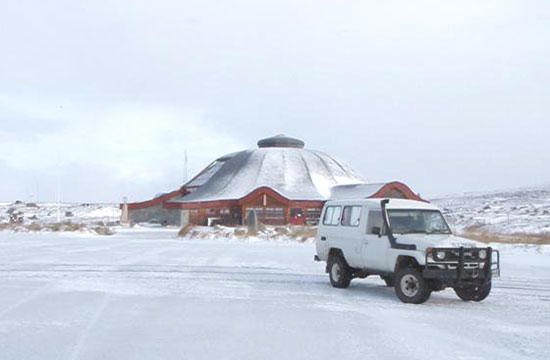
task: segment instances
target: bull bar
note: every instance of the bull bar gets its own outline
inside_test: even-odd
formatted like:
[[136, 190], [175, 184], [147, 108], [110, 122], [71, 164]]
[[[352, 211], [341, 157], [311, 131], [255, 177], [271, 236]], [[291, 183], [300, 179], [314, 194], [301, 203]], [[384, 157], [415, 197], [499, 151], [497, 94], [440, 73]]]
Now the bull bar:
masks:
[[[426, 252], [425, 264], [426, 265], [422, 275], [427, 279], [440, 280], [453, 286], [459, 286], [472, 284], [481, 285], [486, 284], [490, 282], [493, 276], [500, 277], [500, 255], [499, 251], [491, 248], [461, 248], [433, 248]], [[486, 251], [486, 257], [482, 260], [478, 254], [482, 251]], [[445, 253], [441, 260], [435, 255]]]

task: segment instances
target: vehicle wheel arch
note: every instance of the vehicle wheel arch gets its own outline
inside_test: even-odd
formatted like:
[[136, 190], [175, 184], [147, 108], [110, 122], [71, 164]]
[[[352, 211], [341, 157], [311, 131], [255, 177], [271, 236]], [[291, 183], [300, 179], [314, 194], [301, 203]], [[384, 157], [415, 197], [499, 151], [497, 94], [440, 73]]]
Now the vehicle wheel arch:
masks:
[[342, 255], [343, 257], [343, 253], [341, 249], [340, 248], [336, 248], [332, 247], [329, 250], [328, 255], [331, 256]]
[[343, 252], [339, 249], [335, 249], [329, 257], [327, 263], [326, 270], [329, 274], [331, 285], [336, 288], [342, 288], [340, 289], [348, 288], [353, 277], [353, 270], [349, 266], [343, 255]]
[[343, 252], [340, 248], [336, 248], [332, 247], [329, 249], [326, 267], [325, 271], [326, 271], [327, 274], [329, 271], [329, 266], [330, 258], [334, 256], [340, 256], [345, 263], [349, 266], [349, 265], [346, 260]]
[[399, 255], [396, 260], [394, 269], [394, 273], [396, 273], [400, 270], [407, 267], [415, 268], [420, 270], [421, 268], [420, 264], [414, 256], [404, 255]]

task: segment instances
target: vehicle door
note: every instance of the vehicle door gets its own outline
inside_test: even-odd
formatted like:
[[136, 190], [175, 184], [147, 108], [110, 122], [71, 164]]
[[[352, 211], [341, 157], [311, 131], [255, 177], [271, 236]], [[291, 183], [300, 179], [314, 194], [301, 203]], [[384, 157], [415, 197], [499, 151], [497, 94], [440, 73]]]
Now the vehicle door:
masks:
[[327, 254], [330, 247], [340, 248], [341, 244], [341, 239], [338, 230], [338, 226], [340, 221], [341, 211], [341, 206], [326, 206], [323, 212], [318, 232], [317, 251], [319, 255], [323, 254]]
[[347, 205], [343, 207], [340, 225], [340, 232], [342, 235], [342, 249], [344, 252], [345, 257], [349, 265], [353, 267], [362, 267], [361, 248], [363, 232], [361, 231], [360, 226], [362, 207], [357, 205]]
[[389, 241], [385, 234], [382, 215], [382, 211], [380, 210], [369, 209], [368, 213], [366, 215], [366, 227], [362, 227], [363, 233], [362, 237], [363, 239], [361, 251], [361, 258], [365, 268], [383, 271], [393, 271], [389, 267], [387, 259], [388, 251], [390, 247]]

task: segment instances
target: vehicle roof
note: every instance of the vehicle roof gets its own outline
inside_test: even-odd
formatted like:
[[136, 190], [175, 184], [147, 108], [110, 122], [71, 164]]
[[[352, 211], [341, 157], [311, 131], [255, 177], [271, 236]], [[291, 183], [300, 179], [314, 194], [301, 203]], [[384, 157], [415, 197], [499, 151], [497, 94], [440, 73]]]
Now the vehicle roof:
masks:
[[[439, 210], [438, 207], [430, 203], [420, 201], [401, 199], [395, 199], [391, 198], [386, 208], [389, 209], [412, 209], [435, 210]], [[355, 199], [337, 200], [327, 201], [324, 206], [337, 205], [343, 206], [347, 205], [351, 205], [366, 206], [370, 208], [376, 209], [380, 209], [380, 202], [385, 199], [377, 198], [375, 199]]]

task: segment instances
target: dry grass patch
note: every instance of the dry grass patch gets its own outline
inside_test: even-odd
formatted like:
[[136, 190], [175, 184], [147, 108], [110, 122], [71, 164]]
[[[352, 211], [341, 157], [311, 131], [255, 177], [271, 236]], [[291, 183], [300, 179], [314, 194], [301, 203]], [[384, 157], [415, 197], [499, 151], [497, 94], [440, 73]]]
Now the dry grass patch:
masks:
[[14, 224], [0, 223], [0, 231], [5, 230], [12, 230], [18, 232], [37, 232], [41, 231], [60, 232], [81, 232], [90, 231], [96, 234], [104, 236], [113, 235], [115, 230], [107, 226], [98, 225], [90, 229], [86, 224], [66, 222], [56, 223], [47, 224], [33, 223], [25, 225], [21, 224]]
[[35, 223], [33, 223], [29, 225], [28, 224], [27, 229], [30, 231], [41, 231], [43, 227], [42, 226], [42, 225]]
[[280, 238], [283, 239], [292, 239], [303, 242], [308, 241], [316, 236], [317, 227], [307, 226], [278, 226], [272, 227], [259, 224], [258, 229], [250, 228], [244, 226], [234, 227], [236, 228], [222, 226], [206, 227], [201, 226], [187, 225], [178, 232], [178, 237], [183, 237], [199, 239], [212, 238], [236, 238], [240, 239], [259, 238], [269, 240]]
[[471, 227], [464, 230], [460, 235], [470, 239], [486, 243], [502, 243], [509, 244], [513, 243], [520, 244], [549, 245], [550, 245], [550, 234], [496, 234], [483, 231], [476, 227]]
[[0, 223], [0, 231], [10, 229], [11, 227], [11, 225], [6, 223]]
[[288, 230], [290, 230], [287, 236], [291, 238], [296, 239], [303, 242], [309, 240], [307, 239], [315, 238], [317, 231], [317, 227], [305, 226], [293, 226]]
[[104, 226], [96, 226], [98, 227], [94, 227], [93, 230], [96, 234], [103, 236], [110, 236], [114, 234], [114, 232], [111, 228]]
[[54, 232], [58, 232], [62, 231], [65, 232], [69, 232], [84, 231], [88, 229], [87, 225], [78, 223], [64, 222], [60, 223], [56, 223], [50, 224], [44, 226], [44, 229]]
[[247, 237], [247, 229], [245, 228], [238, 228], [234, 230], [234, 236], [238, 238], [243, 238]]
[[189, 224], [180, 229], [180, 230], [178, 233], [178, 237], [184, 237], [190, 234], [195, 227], [194, 225]]

